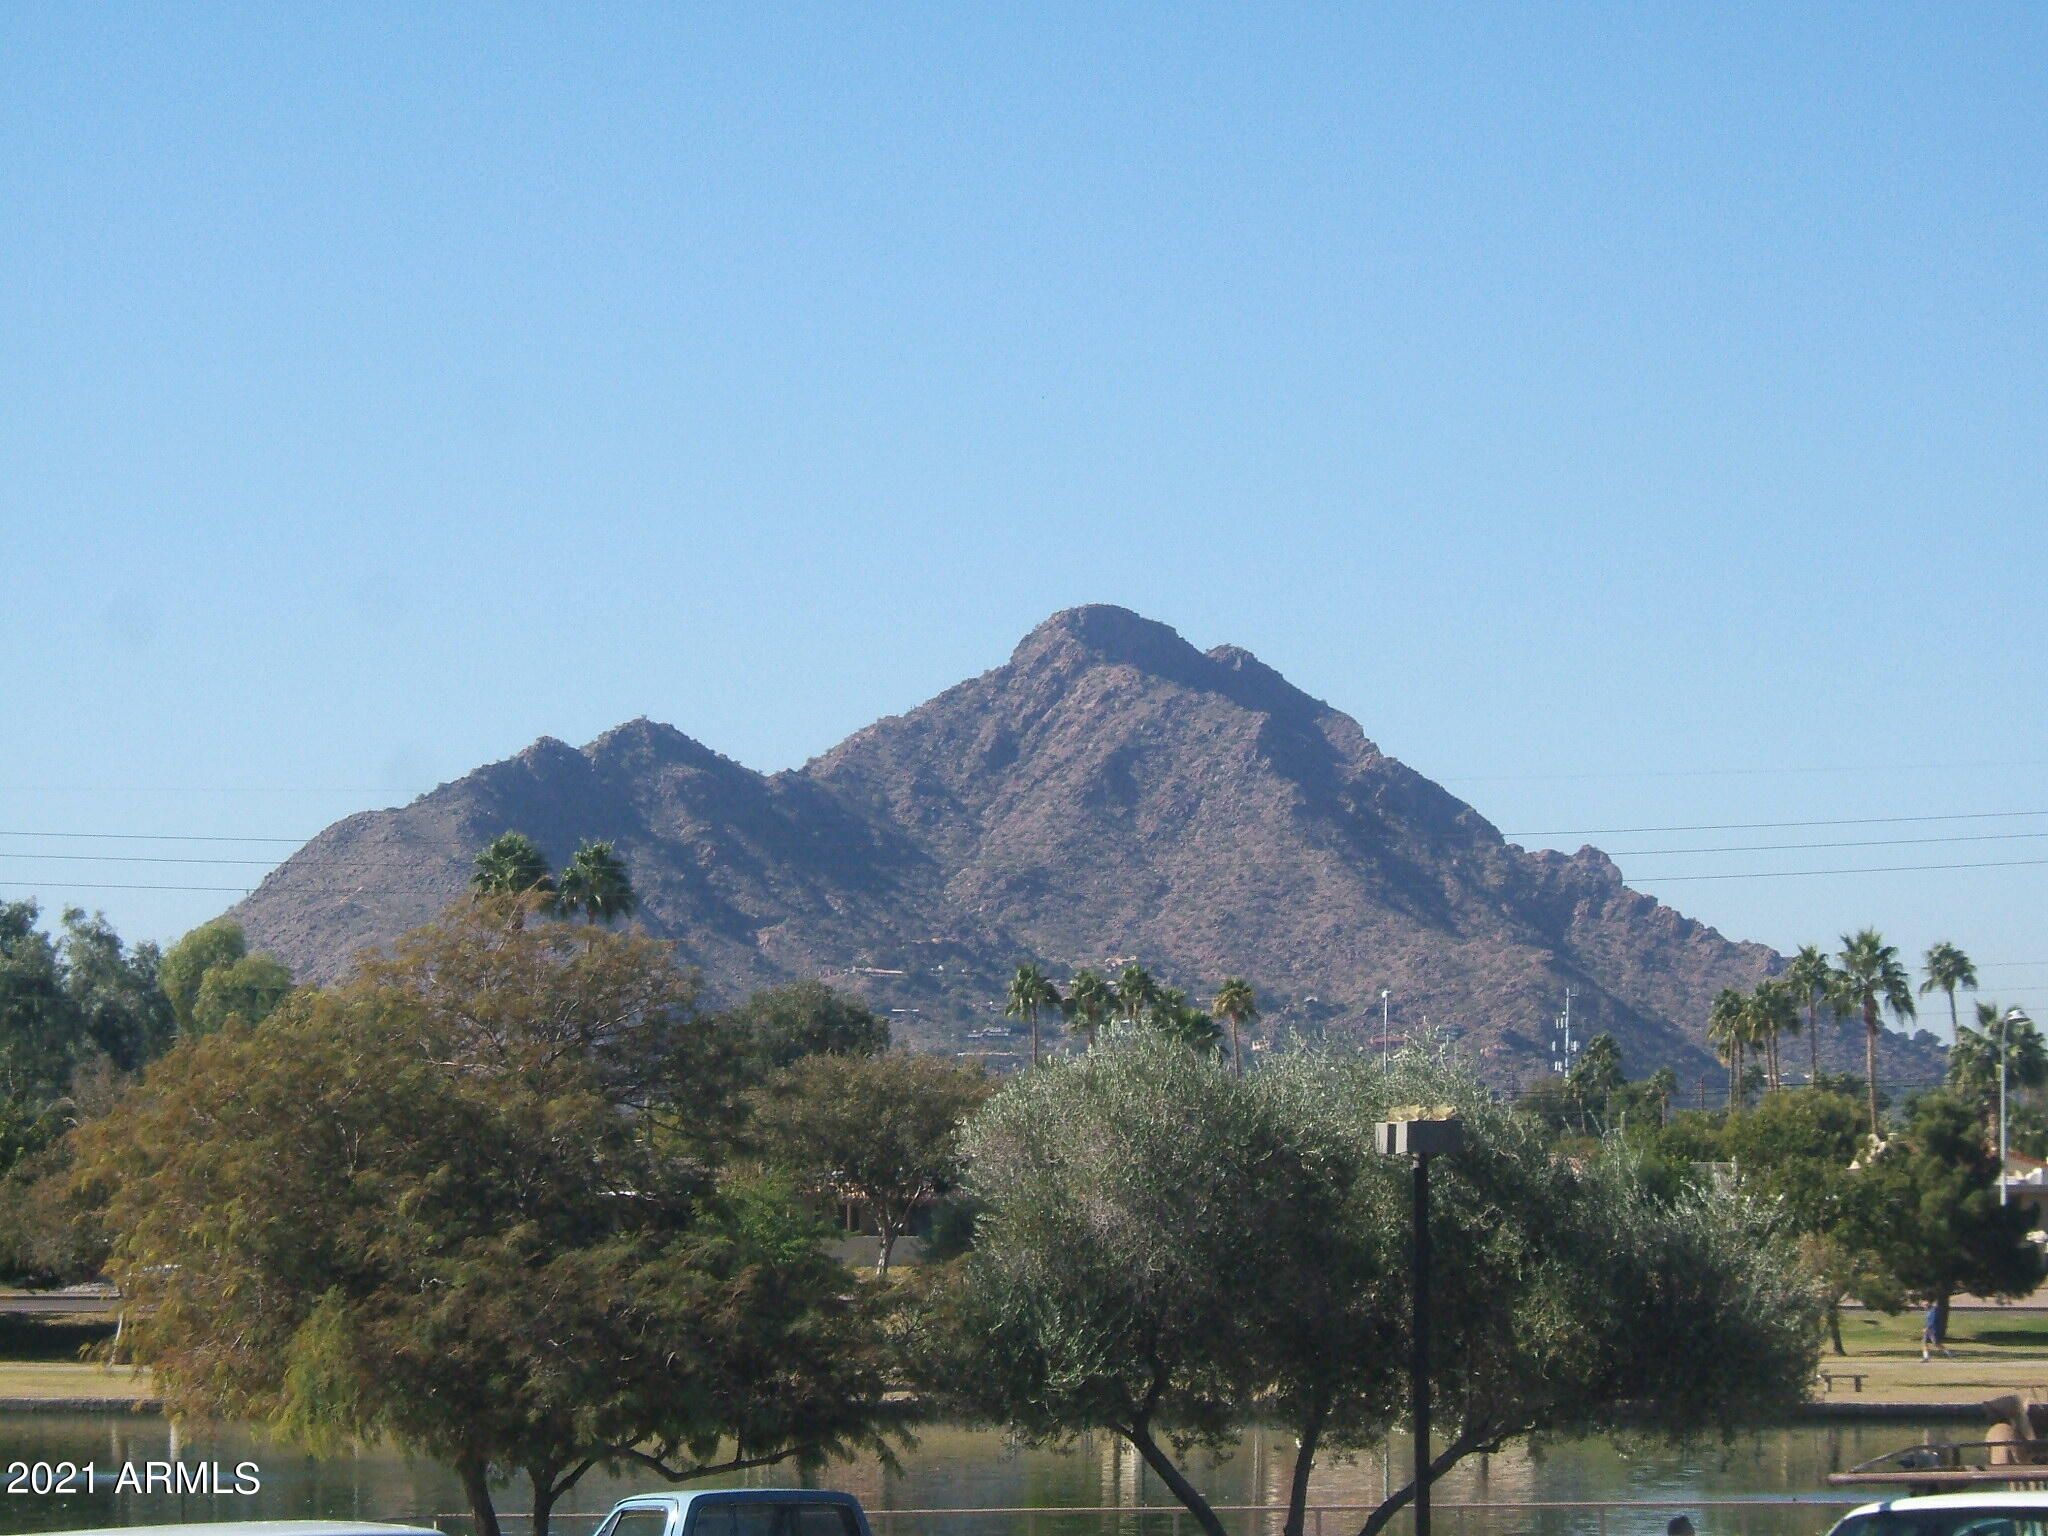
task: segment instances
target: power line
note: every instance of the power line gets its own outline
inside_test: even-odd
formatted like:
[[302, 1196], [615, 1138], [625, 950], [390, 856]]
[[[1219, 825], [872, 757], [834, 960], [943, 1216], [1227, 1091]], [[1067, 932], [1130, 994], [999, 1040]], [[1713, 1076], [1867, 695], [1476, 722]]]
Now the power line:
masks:
[[1981, 768], [2033, 767], [2044, 766], [2036, 760], [1909, 764], [1886, 762], [1810, 767], [1772, 767], [1684, 770], [1603, 771], [1567, 773], [1469, 775], [1446, 776], [1441, 783], [1465, 783], [1517, 781], [1544, 781], [1816, 775], [1842, 773], [1934, 771]]
[[2048, 810], [1974, 813], [1958, 813], [1865, 818], [1851, 818], [1755, 823], [1707, 824], [1567, 829], [1549, 831], [1505, 832], [1504, 837], [1537, 837], [1735, 830], [1755, 830], [1836, 826], [1897, 824], [1959, 820], [2008, 819], [2048, 815]]
[[133, 862], [180, 864], [254, 866], [269, 868], [279, 863], [274, 859], [241, 859], [113, 854], [109, 855], [94, 855], [0, 851], [0, 859], [48, 861]]
[[1748, 879], [1883, 873], [1933, 870], [1973, 869], [2048, 865], [2048, 858], [2023, 860], [1828, 869], [1818, 870], [1766, 871], [1713, 874], [1631, 876], [1631, 881], [1658, 884], [1684, 881]]
[[[54, 888], [61, 891], [82, 890], [133, 890], [221, 892], [245, 895], [253, 893], [251, 888], [239, 887], [188, 885], [84, 883], [66, 882]], [[0, 882], [12, 888], [38, 890], [44, 888], [23, 882]]]
[[2048, 831], [1982, 834], [1935, 837], [1816, 842], [1795, 844], [1750, 845], [1617, 851], [1609, 856], [1616, 858], [1685, 854], [1742, 853], [1761, 851], [1790, 851], [1837, 848], [1887, 847], [1984, 841], [2039, 839], [2048, 836]]
[[13, 831], [0, 829], [0, 837], [14, 837], [81, 840], [159, 841], [297, 844], [307, 841], [306, 837], [278, 837], [231, 835], [106, 833], [102, 832]]

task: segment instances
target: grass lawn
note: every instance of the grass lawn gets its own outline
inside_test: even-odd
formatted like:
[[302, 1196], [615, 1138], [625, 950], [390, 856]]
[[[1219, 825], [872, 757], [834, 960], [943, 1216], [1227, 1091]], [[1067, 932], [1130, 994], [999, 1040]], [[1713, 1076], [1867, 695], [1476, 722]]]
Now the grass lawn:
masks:
[[[1968, 1402], [2013, 1392], [2048, 1401], [2048, 1310], [2009, 1308], [1952, 1310], [1948, 1345], [1953, 1358], [1919, 1359], [1923, 1311], [1915, 1308], [1894, 1316], [1856, 1310], [1844, 1311], [1841, 1329], [1848, 1356], [1838, 1358], [1829, 1347], [1820, 1361], [1822, 1371], [1866, 1373], [1862, 1396], [1870, 1401]], [[1847, 1381], [1839, 1379], [1833, 1392], [1816, 1387], [1816, 1398], [1852, 1402], [1856, 1395]]]
[[153, 1395], [148, 1371], [124, 1366], [111, 1367], [79, 1362], [23, 1361], [0, 1361], [0, 1398], [99, 1398], [128, 1401]]

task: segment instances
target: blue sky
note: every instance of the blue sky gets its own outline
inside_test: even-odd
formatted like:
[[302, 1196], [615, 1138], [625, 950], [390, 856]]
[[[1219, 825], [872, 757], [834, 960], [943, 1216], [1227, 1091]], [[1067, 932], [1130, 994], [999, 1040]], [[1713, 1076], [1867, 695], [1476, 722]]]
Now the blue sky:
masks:
[[[1986, 962], [1985, 993], [2048, 1010], [2047, 864], [2048, 788], [2040, 656], [2048, 389], [2041, 100], [2048, 13], [2022, 6], [838, 7], [103, 6], [0, 9], [0, 635], [7, 647], [0, 895], [102, 906], [126, 933], [168, 939], [230, 897], [88, 885], [240, 884], [260, 869], [24, 855], [224, 856], [222, 846], [98, 842], [54, 833], [304, 837], [348, 810], [400, 801], [545, 733], [577, 742], [644, 712], [763, 770], [798, 764], [859, 726], [991, 665], [1053, 609], [1107, 600], [1259, 654], [1511, 831], [1615, 848], [1633, 881], [1733, 935], [1789, 946], [1871, 923], [1912, 952], [1949, 937]], [[1841, 828], [1588, 836], [1594, 829], [1997, 813], [2039, 816]], [[1637, 856], [1637, 850], [1860, 839], [1870, 848]], [[1760, 872], [1940, 863], [2006, 867], [1765, 879]]]

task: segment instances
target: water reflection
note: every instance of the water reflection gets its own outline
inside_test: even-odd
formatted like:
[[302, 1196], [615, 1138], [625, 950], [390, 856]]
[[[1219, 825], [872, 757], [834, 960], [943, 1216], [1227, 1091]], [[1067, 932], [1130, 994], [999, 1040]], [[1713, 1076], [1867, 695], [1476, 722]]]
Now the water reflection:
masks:
[[[240, 1427], [203, 1427], [180, 1436], [162, 1417], [133, 1415], [9, 1413], [0, 1418], [7, 1463], [71, 1463], [81, 1470], [70, 1493], [7, 1492], [0, 1507], [0, 1533], [186, 1520], [330, 1517], [418, 1521], [459, 1515], [465, 1506], [457, 1481], [444, 1468], [384, 1451], [315, 1459]], [[1828, 1508], [1745, 1508], [1709, 1502], [1789, 1494], [1825, 1498], [1823, 1475], [1942, 1430], [1938, 1427], [1880, 1423], [1809, 1426], [1683, 1451], [1587, 1441], [1471, 1459], [1437, 1485], [1440, 1536], [1660, 1536], [1676, 1508], [1530, 1509], [1513, 1505], [1678, 1500], [1703, 1536], [1813, 1536], [1832, 1522]], [[1163, 1508], [1171, 1499], [1129, 1447], [1109, 1435], [1088, 1436], [1062, 1452], [1022, 1448], [998, 1433], [943, 1426], [925, 1429], [896, 1472], [869, 1460], [827, 1469], [816, 1481], [853, 1491], [876, 1513], [877, 1536], [1193, 1536], [1193, 1523]], [[1293, 1446], [1283, 1435], [1253, 1435], [1224, 1458], [1196, 1457], [1194, 1478], [1214, 1502], [1254, 1510], [1226, 1517], [1233, 1536], [1269, 1536], [1277, 1521], [1257, 1511], [1284, 1504]], [[1311, 1503], [1331, 1507], [1307, 1536], [1353, 1536], [1369, 1507], [1408, 1463], [1408, 1446], [1398, 1439], [1389, 1447], [1323, 1463], [1311, 1484]], [[115, 1488], [122, 1469], [153, 1462], [218, 1465], [230, 1485], [237, 1463], [260, 1467], [261, 1491], [248, 1495]], [[566, 1502], [560, 1536], [587, 1536], [590, 1514], [651, 1483], [645, 1473], [592, 1474]], [[892, 1511], [1022, 1508], [1031, 1514], [912, 1516]], [[790, 1472], [768, 1469], [725, 1481], [770, 1485], [792, 1481]], [[508, 1516], [524, 1510], [523, 1487], [514, 1482], [500, 1496]], [[1128, 1512], [1108, 1518], [1057, 1511], [1112, 1505]], [[82, 1486], [87, 1463], [98, 1474], [91, 1492]]]

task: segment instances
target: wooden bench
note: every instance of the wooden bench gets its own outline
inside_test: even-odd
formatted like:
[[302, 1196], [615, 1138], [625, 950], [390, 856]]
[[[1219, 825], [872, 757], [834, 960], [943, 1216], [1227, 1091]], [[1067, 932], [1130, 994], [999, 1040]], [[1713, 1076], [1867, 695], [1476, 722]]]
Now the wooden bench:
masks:
[[1852, 1390], [1859, 1394], [1863, 1392], [1867, 1373], [1859, 1372], [1823, 1370], [1817, 1373], [1824, 1390], [1831, 1392], [1836, 1390], [1837, 1381], [1847, 1381], [1852, 1384]]

